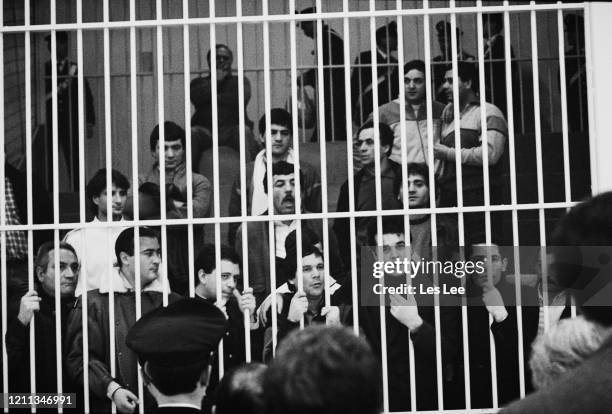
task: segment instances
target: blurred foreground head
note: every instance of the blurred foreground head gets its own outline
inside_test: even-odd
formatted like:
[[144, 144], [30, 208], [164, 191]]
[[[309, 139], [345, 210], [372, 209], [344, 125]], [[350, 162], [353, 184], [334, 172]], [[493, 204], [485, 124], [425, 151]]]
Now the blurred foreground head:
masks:
[[381, 399], [379, 367], [375, 357], [366, 341], [354, 335], [353, 331], [348, 328], [319, 326], [309, 326], [301, 331], [294, 331], [279, 344], [276, 356], [270, 365], [265, 377], [264, 390], [269, 413], [276, 414], [286, 413], [299, 414], [338, 414], [342, 413], [365, 414], [379, 413], [381, 406]]

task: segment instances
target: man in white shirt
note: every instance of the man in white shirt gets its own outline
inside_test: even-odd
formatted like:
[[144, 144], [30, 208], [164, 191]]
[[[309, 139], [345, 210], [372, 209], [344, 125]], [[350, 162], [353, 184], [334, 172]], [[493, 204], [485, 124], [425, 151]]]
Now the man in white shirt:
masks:
[[[107, 280], [105, 276], [109, 274], [109, 270], [115, 263], [114, 245], [118, 235], [126, 228], [120, 227], [106, 228], [102, 226], [76, 229], [66, 234], [63, 241], [72, 245], [81, 261], [81, 273], [75, 293], [76, 297], [84, 292], [100, 288]], [[100, 169], [92, 178], [86, 186], [86, 196], [89, 209], [94, 216], [92, 223], [103, 223], [108, 222], [106, 169]], [[120, 221], [124, 219], [123, 213], [127, 202], [130, 181], [121, 173], [113, 168], [111, 172], [112, 184], [111, 221]]]

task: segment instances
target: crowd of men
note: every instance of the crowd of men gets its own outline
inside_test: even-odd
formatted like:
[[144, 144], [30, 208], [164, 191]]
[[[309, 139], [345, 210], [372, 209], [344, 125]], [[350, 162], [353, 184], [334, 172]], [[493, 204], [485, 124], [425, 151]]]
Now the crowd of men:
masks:
[[[181, 219], [211, 217], [212, 186], [196, 161], [212, 143], [210, 77], [193, 79], [190, 97], [196, 109], [192, 123], [193, 171], [186, 171], [186, 130], [170, 120], [154, 127], [150, 135], [151, 167], [131, 189], [131, 182], [120, 171], [100, 169], [87, 183], [86, 198], [93, 218], [90, 226], [69, 231], [57, 245], [50, 231], [35, 231], [34, 288], [28, 288], [28, 233], [22, 230], [6, 231], [8, 316], [5, 340], [10, 392], [56, 392], [59, 351], [61, 358], [63, 392], [76, 392], [81, 411], [87, 387], [91, 412], [110, 412], [113, 403], [120, 413], [136, 412], [141, 404], [146, 411], [175, 412], [177, 403], [190, 412], [248, 412], [376, 412], [383, 401], [381, 383], [386, 383], [390, 411], [458, 409], [467, 408], [465, 372], [469, 372], [470, 408], [502, 406], [521, 396], [521, 371], [526, 392], [533, 391], [531, 372], [542, 365], [527, 363], [534, 340], [545, 350], [544, 327], [571, 316], [567, 280], [540, 278], [535, 288], [521, 284], [506, 274], [510, 269], [502, 235], [486, 241], [483, 211], [464, 215], [465, 250], [460, 248], [457, 217], [424, 213], [383, 217], [379, 226], [376, 217], [335, 218], [326, 229], [324, 219], [295, 220], [298, 180], [301, 213], [322, 212], [321, 182], [317, 168], [298, 159], [292, 147], [292, 115], [279, 107], [259, 119], [257, 135], [239, 133], [237, 78], [231, 74], [232, 53], [224, 44], [216, 47], [220, 144], [238, 150], [242, 134], [251, 160], [246, 166], [246, 188], [237, 174], [226, 208], [230, 216], [264, 216], [259, 220], [230, 223], [226, 245], [204, 244], [203, 225], [193, 225], [193, 245], [189, 244], [189, 224], [166, 226], [166, 244], [162, 246], [159, 228], [121, 224], [138, 213], [138, 219]], [[502, 191], [508, 133], [504, 110], [488, 92], [484, 109], [480, 104], [477, 68], [463, 51], [454, 79], [452, 65], [444, 65], [437, 80], [426, 79], [426, 62], [412, 59], [403, 66], [404, 103], [388, 83], [389, 97], [369, 108], [371, 89], [361, 91], [355, 111], [366, 119], [354, 130], [356, 169], [351, 190], [347, 179], [338, 193], [337, 212], [413, 209], [443, 207], [484, 205], [487, 193], [492, 205], [506, 202]], [[433, 295], [391, 295], [384, 309], [364, 303], [361, 293], [371, 279], [366, 266], [351, 272], [351, 263], [378, 257], [382, 260], [468, 260], [486, 263], [483, 270], [463, 280], [467, 295], [448, 298], [444, 306], [437, 306]], [[6, 166], [6, 224], [27, 223], [24, 176]], [[378, 61], [392, 59], [393, 27], [386, 27], [376, 36], [385, 46]], [[48, 223], [51, 210], [39, 191], [32, 223]], [[335, 56], [343, 41], [325, 25], [328, 55]], [[415, 274], [411, 283], [430, 288], [438, 282], [425, 274]], [[436, 95], [445, 101], [426, 102], [426, 83], [436, 83]], [[388, 285], [399, 284], [406, 276], [388, 271], [383, 278]], [[345, 124], [331, 121], [324, 129], [343, 136]], [[34, 339], [36, 363], [31, 376], [29, 344]], [[314, 24], [304, 21], [299, 24], [306, 34], [315, 37]], [[606, 325], [607, 317], [585, 311], [585, 316]], [[139, 368], [146, 389], [140, 400], [138, 394]], [[467, 319], [462, 320], [461, 299], [468, 300]], [[456, 144], [455, 113], [459, 113], [460, 139]], [[285, 220], [266, 221], [267, 213], [289, 217]], [[489, 190], [485, 189], [483, 166], [488, 166]], [[247, 212], [241, 210], [242, 191], [246, 191]], [[335, 92], [325, 99], [331, 102], [346, 96]], [[448, 26], [440, 25], [441, 38], [447, 39]], [[194, 268], [189, 270], [189, 250], [194, 252]], [[460, 276], [445, 281], [461, 287]], [[456, 162], [461, 163], [462, 177], [456, 177]], [[222, 338], [223, 356], [214, 353]], [[248, 358], [267, 364], [244, 365]], [[245, 106], [251, 89], [245, 84]], [[336, 325], [329, 331], [314, 325]], [[360, 333], [356, 338], [342, 325]], [[457, 194], [458, 179], [462, 184], [462, 195]], [[247, 267], [249, 285], [242, 282]], [[301, 325], [312, 328], [296, 334]], [[535, 396], [533, 404], [547, 404]], [[484, 112], [486, 133], [481, 129]], [[243, 258], [243, 242], [249, 245]]]

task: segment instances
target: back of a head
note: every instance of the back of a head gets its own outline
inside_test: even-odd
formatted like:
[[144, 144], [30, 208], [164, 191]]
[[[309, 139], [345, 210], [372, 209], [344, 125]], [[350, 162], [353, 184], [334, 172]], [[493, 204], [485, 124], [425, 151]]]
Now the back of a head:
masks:
[[[612, 247], [612, 192], [607, 192], [598, 195], [573, 207], [560, 221], [554, 231], [549, 243], [552, 248], [555, 259], [553, 264], [558, 284], [565, 289], [571, 289], [586, 318], [606, 326], [612, 326], [612, 307], [605, 303], [584, 305], [592, 293], [596, 293], [602, 288], [602, 284], [612, 283], [612, 273], [608, 272]], [[597, 263], [590, 263], [589, 257], [595, 255], [599, 258]]]
[[578, 366], [598, 349], [609, 334], [602, 326], [586, 320], [581, 317], [567, 319], [562, 319], [542, 335], [536, 339], [532, 346], [532, 353], [529, 363], [532, 373], [534, 387], [540, 389], [547, 388], [555, 382], [566, 372]]
[[371, 414], [378, 413], [381, 408], [381, 399], [379, 369], [377, 361], [368, 344], [363, 338], [358, 337], [348, 328], [317, 325], [308, 327], [301, 331], [294, 331], [279, 344], [276, 357], [271, 363], [265, 376], [264, 389], [269, 414], [308, 414], [312, 413], [325, 414]]
[[226, 372], [221, 381], [216, 392], [216, 403], [215, 414], [231, 414], [235, 413], [248, 414], [257, 414], [265, 412], [265, 404], [263, 386], [264, 375], [267, 369], [266, 365], [259, 363], [247, 363]]

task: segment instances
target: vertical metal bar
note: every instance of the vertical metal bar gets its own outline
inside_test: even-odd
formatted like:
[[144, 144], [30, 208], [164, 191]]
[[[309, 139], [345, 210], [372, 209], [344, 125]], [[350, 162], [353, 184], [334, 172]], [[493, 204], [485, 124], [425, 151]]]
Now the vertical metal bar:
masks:
[[[157, 80], [158, 121], [159, 128], [159, 141], [158, 141], [160, 193], [160, 217], [162, 221], [166, 221], [166, 184], [165, 161], [165, 129], [164, 125], [165, 121], [164, 93], [163, 44], [163, 34], [162, 27], [159, 23], [156, 28], [156, 58]], [[168, 242], [167, 239], [167, 227], [164, 223], [161, 228], [162, 265], [164, 282], [163, 280], [163, 306], [167, 306], [168, 302], [168, 274], [167, 251]], [[156, 0], [156, 21], [162, 22], [162, 7], [161, 0]]]
[[[25, 79], [25, 141], [26, 147], [27, 213], [27, 218], [26, 223], [33, 224], [32, 187], [32, 113], [31, 62], [31, 31], [25, 30], [24, 53]], [[29, 345], [30, 365], [30, 393], [36, 393], [36, 363], [35, 340], [35, 320], [33, 317], [30, 323], [29, 335], [30, 341]], [[28, 264], [28, 291], [34, 290], [34, 271], [33, 260], [34, 256], [33, 247], [33, 231], [28, 229], [28, 254], [27, 258]], [[24, 4], [24, 22], [27, 28], [30, 24], [30, 4], [27, 0]], [[36, 412], [36, 407], [33, 407], [31, 411]], [[5, 194], [4, 189], [0, 194]], [[5, 211], [3, 206], [0, 211]]]
[[[7, 309], [7, 272], [6, 261], [7, 257], [6, 244], [6, 230], [0, 231], [0, 279], [2, 303], [1, 309], [2, 331], [2, 364], [3, 386], [3, 399], [7, 402], [5, 397], [8, 392], [8, 363], [6, 345]], [[6, 199], [5, 176], [5, 153], [4, 149], [5, 145], [4, 140], [5, 136], [4, 107], [4, 92], [0, 98], [0, 146], [2, 150], [0, 153], [0, 211], [3, 212], [0, 216], [0, 225], [6, 226]], [[4, 91], [4, 36], [4, 32], [0, 32], [0, 62], [3, 62], [0, 66], [0, 90]], [[0, 8], [0, 27], [4, 27], [4, 7]], [[8, 412], [8, 404], [4, 404], [4, 412]], [[54, 45], [52, 39], [52, 46]]]
[[[521, 291], [520, 249], [518, 225], [518, 213], [516, 209], [517, 201], [516, 167], [515, 150], [515, 137], [514, 124], [513, 87], [511, 59], [510, 17], [508, 11], [504, 11], [504, 28], [505, 72], [506, 77], [507, 101], [508, 131], [511, 196], [513, 237], [515, 273], [518, 277], [515, 281], [515, 293], [517, 301], [516, 307], [517, 317], [518, 338], [519, 376], [520, 394], [521, 398], [525, 396], [525, 377], [524, 360], [522, 316]], [[506, 0], [503, 5], [508, 6], [508, 1]]]
[[[111, 138], [112, 131], [111, 116], [111, 111], [110, 62], [110, 50], [109, 27], [103, 29], [103, 61], [104, 83], [105, 139], [106, 161], [107, 205], [107, 221], [112, 215], [110, 203], [112, 197], [108, 189], [108, 183], [113, 180], [109, 169], [112, 155], [112, 151], [111, 147], [112, 143]], [[116, 373], [116, 355], [115, 332], [115, 312], [113, 277], [108, 277], [109, 293], [109, 328], [109, 342], [110, 348], [109, 353], [111, 377], [115, 377]], [[104, 0], [103, 5], [103, 19], [106, 24], [109, 20], [109, 4], [108, 0]], [[111, 410], [114, 414], [116, 411], [116, 405], [112, 402]], [[107, 229], [107, 240], [110, 239], [110, 229]]]
[[[270, 84], [271, 85], [270, 77], [269, 30], [269, 21], [263, 21], [263, 35], [264, 99], [264, 107], [266, 135], [266, 162], [268, 197], [268, 215], [274, 214], [273, 200], [272, 196], [273, 190], [273, 183], [271, 135], [271, 121], [269, 115], [271, 111]], [[272, 329], [272, 340], [273, 356], [275, 355], [276, 349], [278, 328], [277, 323], [277, 304], [275, 291], [276, 287], [275, 246], [275, 233], [274, 222], [271, 218], [268, 222], [269, 269], [270, 268], [271, 301]], [[264, 17], [268, 16], [268, 0], [262, 1], [262, 14]], [[298, 271], [298, 289], [302, 289], [301, 274]]]
[[[591, 93], [588, 94], [588, 102], [589, 148], [590, 161], [591, 191], [593, 195], [609, 189], [609, 185], [606, 186], [603, 178], [605, 170], [602, 167], [603, 162], [600, 162], [601, 158], [598, 154], [601, 150], [606, 148], [597, 140], [603, 135], [598, 135], [597, 131], [595, 111], [595, 87], [594, 70], [594, 63], [593, 49], [594, 51], [593, 42], [594, 38], [591, 27], [587, 30], [585, 25], [585, 60], [587, 75], [587, 88]], [[584, 21], [592, 25], [592, 9], [594, 5], [591, 3], [586, 3], [584, 11]], [[597, 79], [603, 80], [603, 76], [599, 75]], [[607, 155], [609, 152], [604, 151], [603, 153]], [[606, 63], [604, 59], [601, 63]], [[599, 141], [605, 141], [600, 138]], [[597, 151], [591, 150], [596, 148]]]
[[[318, 95], [319, 130], [320, 132], [319, 139], [321, 166], [321, 189], [323, 232], [323, 241], [324, 271], [325, 275], [329, 275], [329, 233], [327, 213], [328, 211], [327, 188], [326, 137], [327, 132], [325, 122], [325, 81], [318, 84], [319, 91]], [[324, 79], [324, 74], [322, 26], [323, 25], [321, 0], [317, 0], [317, 10], [319, 17], [317, 20], [317, 61], [318, 79]], [[330, 306], [329, 282], [329, 278], [325, 276], [325, 306]], [[333, 103], [331, 108], [327, 108], [328, 111], [332, 111], [332, 120], [333, 118]], [[333, 139], [333, 131], [330, 131]], [[333, 95], [333, 91], [329, 92]]]
[[[237, 45], [238, 85], [239, 107], [239, 129], [240, 161], [241, 215], [245, 216], [248, 212], [247, 201], [246, 168], [244, 168], [247, 164], [245, 147], [246, 143], [245, 127], [244, 80], [243, 32], [243, 24], [239, 21], [236, 28], [237, 32]], [[248, 240], [248, 234], [247, 223], [244, 221], [241, 227], [242, 237], [242, 250], [241, 255], [243, 259], [243, 283], [245, 289], [249, 287]], [[246, 362], [251, 362], [251, 356], [250, 316], [248, 310], [245, 310], [244, 315], [245, 343], [245, 358]], [[242, 17], [242, 0], [236, 0], [236, 17]]]
[[[297, 113], [297, 83], [296, 44], [295, 42], [296, 28], [294, 23], [290, 21], [290, 41], [291, 45], [290, 50], [291, 67], [290, 72], [291, 72], [292, 132], [294, 160], [294, 168], [295, 186], [294, 190], [295, 196], [295, 213], [299, 215], [302, 211], [301, 188], [301, 183], [299, 171], [300, 154], [299, 147]], [[303, 290], [302, 261], [302, 220], [298, 217], [296, 229], [296, 246], [298, 279], [297, 281], [299, 289]], [[295, 15], [295, 0], [290, 1], [290, 14]], [[304, 329], [304, 317], [300, 318], [300, 329]], [[271, 135], [266, 134], [266, 138], [271, 138]], [[327, 290], [327, 281], [325, 286]]]
[[[559, 76], [560, 90], [562, 135], [563, 145], [564, 166], [565, 202], [571, 202], [571, 191], [570, 168], [569, 154], [568, 131], [568, 120], [566, 72], [565, 56], [563, 12], [560, 8], [557, 12], [558, 51], [559, 57]], [[561, 5], [560, 1], [556, 4]], [[581, 120], [582, 118], [582, 111], [581, 113]]]
[[[354, 189], [353, 156], [352, 117], [350, 99], [345, 102], [345, 111], [346, 131], [348, 184], [349, 202], [349, 212], [351, 215], [349, 220], [350, 234], [351, 258], [351, 277], [352, 293], [353, 315], [353, 327], [355, 335], [359, 335], [359, 317], [357, 273], [357, 255], [355, 250], [357, 245], [356, 241], [355, 226], [355, 218], [352, 214], [355, 210]], [[350, 50], [350, 42], [347, 42], [344, 47], [344, 67], [345, 91], [351, 91], [350, 68]], [[343, 18], [343, 39], [349, 39], [349, 18], [346, 14]], [[343, 0], [343, 13], [349, 13], [348, 0]], [[358, 74], [361, 76], [360, 68], [356, 68]]]
[[[541, 205], [544, 201], [543, 177], [541, 132], [540, 109], [539, 84], [539, 72], [536, 12], [534, 8], [530, 13], [531, 21], [531, 40], [533, 81], [534, 89], [533, 93], [534, 105], [536, 157], [537, 187], [538, 185], [538, 203]], [[544, 329], [547, 330], [548, 326], [548, 304], [547, 279], [546, 258], [543, 254], [543, 248], [540, 253], [542, 260], [542, 275], [544, 310]], [[541, 247], [546, 246], [545, 217], [544, 210], [541, 206], [538, 210], [539, 214], [540, 244]], [[530, 5], [534, 6], [535, 2], [531, 0]]]
[[[385, 411], [389, 411], [389, 395], [388, 372], [387, 346], [386, 327], [386, 307], [381, 304], [380, 309], [380, 323], [381, 349], [382, 369], [383, 391], [383, 407]], [[376, 209], [378, 213], [382, 210], [381, 184], [381, 176], [380, 153], [379, 114], [376, 109], [372, 113], [374, 129], [375, 177]], [[370, 37], [371, 69], [372, 83], [377, 79], [376, 73], [377, 71], [376, 65], [377, 63], [375, 35], [375, 16], [369, 17], [370, 27]], [[377, 225], [378, 245], [383, 246], [382, 217], [379, 213], [376, 217]], [[372, 88], [373, 102], [378, 102], [378, 92], [376, 87]], [[371, 12], [375, 11], [375, 4], [374, 0], [369, 0], [369, 9]]]
[[[489, 208], [490, 204], [489, 171], [488, 148], [487, 121], [487, 116], [485, 96], [482, 86], [485, 81], [484, 65], [479, 63], [484, 61], [484, 50], [482, 16], [482, 12], [477, 12], [477, 35], [479, 71], [480, 99], [480, 114], [482, 145], [483, 176], [484, 206]], [[491, 331], [489, 329], [489, 343], [491, 363], [491, 379], [493, 398], [493, 407], [498, 408], [496, 351], [495, 340]], [[490, 210], [485, 211], [485, 242], [488, 247], [492, 244], [491, 237], [491, 227]], [[489, 312], [489, 326], [494, 323], [492, 315]], [[482, 8], [482, 0], [477, 0], [477, 6]], [[487, 269], [490, 278], [491, 269]]]
[[[211, 55], [210, 65], [212, 108], [212, 124], [213, 146], [213, 163], [214, 219], [220, 218], [219, 185], [219, 161], [218, 128], [217, 78], [216, 65], [216, 26], [214, 22], [210, 22], [210, 57]], [[216, 288], [217, 303], [221, 304], [221, 261], [220, 248], [221, 244], [220, 237], [220, 224], [217, 220], [214, 225], [215, 237], [215, 264], [217, 281], [216, 282]], [[223, 340], [219, 345], [219, 378], [223, 377], [224, 369], [224, 353]], [[215, 1], [209, 2], [209, 16], [215, 18]]]
[[[191, 221], [193, 218], [193, 177], [192, 152], [191, 110], [190, 95], [190, 58], [189, 54], [190, 50], [190, 38], [189, 25], [185, 24], [183, 27], [183, 38], [184, 100], [186, 146], [185, 155], [187, 198], [187, 218], [190, 222], [186, 224], [188, 232], [188, 259], [188, 270], [189, 296], [193, 298], [195, 294], [194, 255], [194, 243], [193, 224]], [[189, 19], [189, 0], [183, 0], [183, 19]]]
[[[455, 161], [455, 168], [457, 179], [457, 206], [459, 207], [458, 216], [458, 235], [460, 248], [465, 246], [464, 227], [464, 218], [461, 209], [463, 205], [461, 169], [461, 165], [456, 161], [460, 160], [459, 155], [460, 148], [459, 147], [460, 127], [460, 115], [458, 85], [458, 74], [457, 57], [458, 53], [456, 29], [456, 14], [450, 14], [451, 26], [451, 55], [453, 83], [453, 110], [456, 158]], [[464, 374], [465, 388], [466, 408], [471, 408], [471, 388], [469, 370], [469, 341], [468, 330], [467, 303], [465, 298], [462, 298], [462, 311], [464, 363]], [[452, 0], [451, 6], [454, 6], [454, 1]], [[433, 148], [431, 152], [433, 155]], [[430, 198], [432, 196], [430, 191]]]
[[[86, 219], [85, 206], [85, 140], [84, 136], [85, 120], [85, 109], [84, 99], [85, 89], [84, 78], [83, 39], [83, 33], [81, 28], [77, 32], [77, 62], [78, 86], [79, 158], [79, 189], [80, 211], [80, 223], [85, 223]], [[88, 315], [88, 305], [87, 282], [83, 281], [84, 288], [81, 295], [82, 305], [82, 329], [83, 351], [82, 355], [83, 359], [83, 380], [84, 408], [85, 412], [89, 412], [89, 374]], [[81, 272], [87, 268], [87, 243], [85, 229], [80, 230], [80, 243], [84, 247], [82, 257], [78, 258], [81, 266]], [[82, 3], [77, 5], [77, 23], [82, 23], [82, 15], [83, 8]], [[83, 273], [78, 274], [81, 278]], [[28, 177], [32, 174], [29, 171]]]

